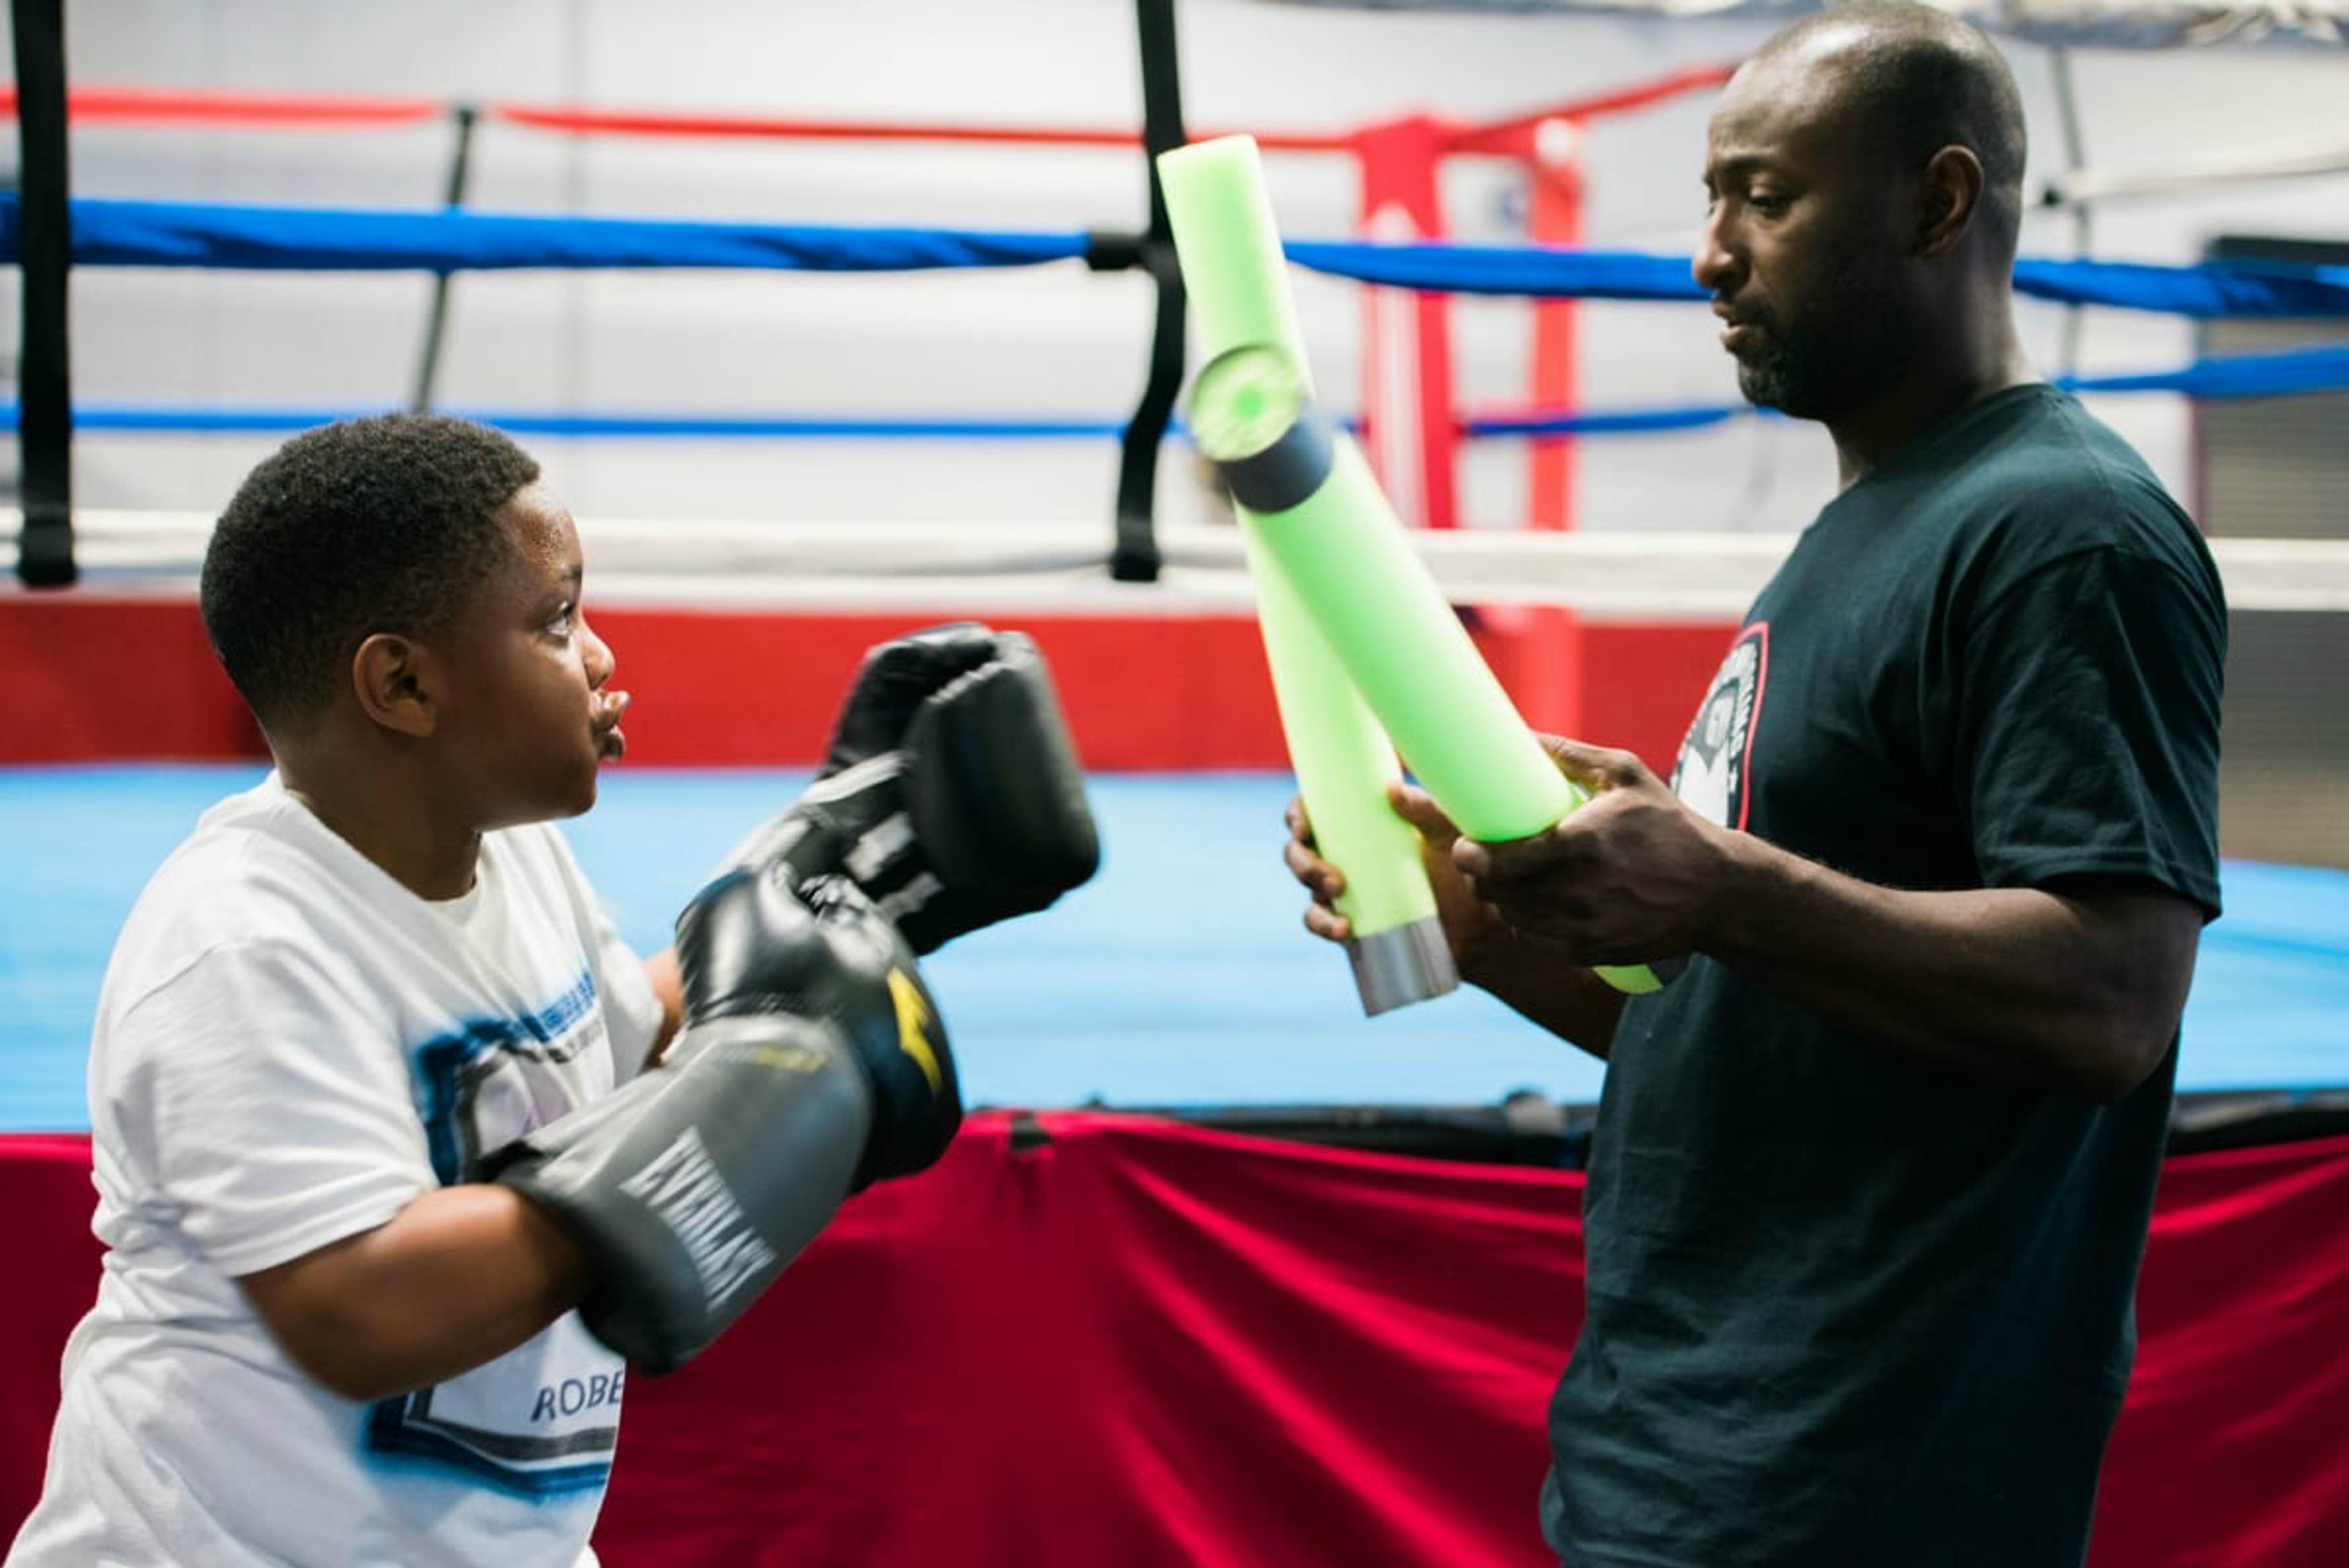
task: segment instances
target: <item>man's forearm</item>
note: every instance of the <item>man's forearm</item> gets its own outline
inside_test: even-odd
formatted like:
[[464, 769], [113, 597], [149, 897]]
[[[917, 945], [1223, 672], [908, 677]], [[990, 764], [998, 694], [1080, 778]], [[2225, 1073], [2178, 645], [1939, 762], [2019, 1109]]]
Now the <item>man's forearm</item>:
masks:
[[2112, 1098], [2129, 1092], [2162, 1059], [2182, 1006], [2200, 923], [2193, 906], [2156, 891], [2111, 892], [2077, 898], [2026, 888], [1918, 892], [1875, 887], [1738, 834], [1702, 950], [1853, 1032], [1971, 1078], [2033, 1090]]

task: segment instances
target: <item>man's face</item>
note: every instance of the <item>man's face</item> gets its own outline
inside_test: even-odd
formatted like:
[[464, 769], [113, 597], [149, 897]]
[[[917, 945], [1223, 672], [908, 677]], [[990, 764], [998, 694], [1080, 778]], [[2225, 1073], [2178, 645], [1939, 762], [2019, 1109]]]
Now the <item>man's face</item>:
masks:
[[595, 804], [600, 762], [619, 756], [625, 744], [618, 724], [627, 696], [604, 691], [615, 666], [610, 649], [589, 628], [581, 604], [583, 561], [575, 527], [564, 505], [541, 483], [520, 491], [499, 514], [510, 542], [506, 557], [481, 587], [445, 639], [448, 674], [438, 731], [460, 808], [478, 830], [578, 815]]
[[1711, 121], [1704, 174], [1709, 215], [1692, 270], [1726, 325], [1721, 340], [1737, 362], [1741, 392], [1754, 404], [1830, 423], [1865, 404], [1898, 378], [1909, 355], [1908, 304], [1899, 286], [1909, 237], [1903, 230], [1902, 182], [1842, 104], [1838, 73], [1814, 48], [1755, 60], [1733, 78]]

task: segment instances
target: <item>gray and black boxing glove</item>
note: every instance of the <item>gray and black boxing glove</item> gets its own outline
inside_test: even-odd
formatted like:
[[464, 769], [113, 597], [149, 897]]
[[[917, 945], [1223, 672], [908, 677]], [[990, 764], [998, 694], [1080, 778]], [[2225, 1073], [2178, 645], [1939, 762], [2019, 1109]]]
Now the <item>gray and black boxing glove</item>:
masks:
[[909, 635], [870, 649], [843, 706], [818, 778], [794, 805], [760, 827], [728, 857], [727, 866], [785, 864], [794, 877], [843, 870], [897, 923], [916, 953], [927, 953], [959, 934], [1045, 908], [1097, 870], [1100, 849], [1079, 766], [1044, 661], [1030, 638], [956, 622]]
[[677, 950], [684, 984], [686, 1024], [661, 1063], [600, 1101], [542, 1127], [503, 1153], [492, 1176], [550, 1210], [583, 1244], [594, 1280], [581, 1313], [592, 1333], [635, 1365], [657, 1375], [688, 1361], [746, 1310], [828, 1221], [844, 1197], [874, 1181], [924, 1169], [944, 1153], [961, 1120], [960, 1096], [946, 1033], [904, 939], [850, 881], [826, 875], [795, 886], [783, 876], [739, 871], [709, 887], [679, 918]]

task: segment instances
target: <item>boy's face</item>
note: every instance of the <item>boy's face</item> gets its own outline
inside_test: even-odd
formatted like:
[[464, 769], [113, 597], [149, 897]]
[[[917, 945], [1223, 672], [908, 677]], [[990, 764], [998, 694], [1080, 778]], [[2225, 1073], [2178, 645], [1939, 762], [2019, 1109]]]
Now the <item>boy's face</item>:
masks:
[[600, 763], [621, 755], [625, 742], [618, 724], [628, 696], [604, 690], [615, 666], [610, 649], [589, 629], [581, 604], [583, 559], [574, 524], [564, 504], [541, 482], [520, 490], [499, 514], [508, 532], [509, 552], [460, 616], [448, 636], [448, 680], [439, 730], [450, 784], [472, 826], [480, 830], [578, 815], [595, 804]]

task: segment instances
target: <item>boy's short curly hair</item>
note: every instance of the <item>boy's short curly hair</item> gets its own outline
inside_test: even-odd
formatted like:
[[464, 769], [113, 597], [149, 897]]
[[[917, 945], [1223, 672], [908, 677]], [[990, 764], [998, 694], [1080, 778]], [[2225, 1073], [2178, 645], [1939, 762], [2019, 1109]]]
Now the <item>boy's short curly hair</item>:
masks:
[[250, 472], [218, 521], [206, 551], [199, 590], [202, 618], [216, 656], [265, 731], [290, 732], [324, 710], [361, 641], [378, 631], [428, 637], [447, 628], [509, 548], [498, 512], [541, 472], [537, 462], [502, 433], [466, 421], [435, 415], [394, 414], [341, 421], [298, 434]]

